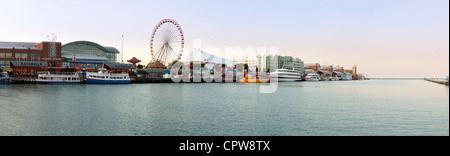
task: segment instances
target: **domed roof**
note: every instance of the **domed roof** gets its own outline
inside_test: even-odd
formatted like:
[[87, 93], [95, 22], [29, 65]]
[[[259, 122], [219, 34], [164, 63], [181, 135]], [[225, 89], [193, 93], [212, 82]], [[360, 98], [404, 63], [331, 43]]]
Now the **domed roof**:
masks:
[[116, 48], [112, 47], [106, 47], [101, 45], [94, 42], [88, 41], [77, 41], [69, 43], [68, 43], [62, 46], [62, 48], [67, 47], [72, 45], [83, 44], [95, 47], [101, 50], [106, 53], [118, 54], [120, 53]]
[[150, 65], [149, 67], [152, 68], [166, 68], [166, 66], [160, 62], [158, 61], [156, 61], [156, 62]]

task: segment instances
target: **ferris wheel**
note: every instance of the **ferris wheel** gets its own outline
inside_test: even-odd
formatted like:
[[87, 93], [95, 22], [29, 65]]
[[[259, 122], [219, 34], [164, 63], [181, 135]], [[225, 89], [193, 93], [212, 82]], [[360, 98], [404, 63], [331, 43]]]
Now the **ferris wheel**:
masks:
[[152, 33], [150, 45], [152, 59], [151, 62], [155, 62], [158, 61], [162, 63], [168, 67], [169, 64], [176, 60], [180, 60], [181, 59], [184, 47], [184, 35], [182, 30], [180, 26], [176, 21], [169, 19], [164, 19], [157, 24]]

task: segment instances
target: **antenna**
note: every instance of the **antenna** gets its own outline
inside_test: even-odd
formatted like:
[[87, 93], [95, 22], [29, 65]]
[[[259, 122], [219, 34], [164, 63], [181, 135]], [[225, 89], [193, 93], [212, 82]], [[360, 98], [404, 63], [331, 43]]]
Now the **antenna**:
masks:
[[47, 37], [50, 43], [49, 45], [48, 58], [56, 58], [56, 38], [58, 37], [53, 34], [51, 38], [50, 37], [48, 34]]
[[123, 63], [123, 59], [124, 47], [124, 35], [122, 35], [122, 48], [121, 59], [121, 63]]

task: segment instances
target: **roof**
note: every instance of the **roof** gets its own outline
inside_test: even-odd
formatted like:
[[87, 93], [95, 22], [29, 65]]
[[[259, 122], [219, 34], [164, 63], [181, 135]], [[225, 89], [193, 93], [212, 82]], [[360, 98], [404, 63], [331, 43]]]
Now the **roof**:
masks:
[[64, 45], [62, 47], [79, 44], [85, 44], [98, 48], [103, 51], [107, 53], [119, 54], [120, 53], [116, 48], [112, 47], [105, 47], [101, 45], [94, 42], [88, 41], [74, 41], [76, 42], [72, 42]]
[[[108, 60], [105, 56], [101, 56], [86, 54], [76, 54], [75, 57], [76, 58], [76, 62], [80, 61], [78, 60], [93, 61], [101, 61], [108, 62]], [[64, 57], [68, 59], [68, 60], [72, 60], [73, 63], [73, 59], [74, 55], [72, 54], [66, 54], [61, 56]]]
[[133, 57], [132, 59], [126, 61], [129, 62], [141, 62], [141, 60], [136, 59], [138, 58]]
[[166, 66], [160, 62], [158, 61], [157, 61], [149, 66], [151, 67], [149, 68], [166, 68]]
[[0, 49], [13, 49], [11, 48], [20, 49], [27, 49], [29, 48], [35, 50], [41, 50], [35, 46], [38, 43], [26, 42], [0, 42]]
[[229, 67], [233, 67], [234, 65], [233, 61], [232, 61], [229, 59], [214, 55], [204, 51], [197, 49], [188, 54], [186, 60], [185, 58], [185, 62], [196, 61], [206, 62], [218, 64], [225, 64]]
[[141, 61], [139, 60], [135, 57], [133, 57], [133, 58], [129, 60], [134, 61]]

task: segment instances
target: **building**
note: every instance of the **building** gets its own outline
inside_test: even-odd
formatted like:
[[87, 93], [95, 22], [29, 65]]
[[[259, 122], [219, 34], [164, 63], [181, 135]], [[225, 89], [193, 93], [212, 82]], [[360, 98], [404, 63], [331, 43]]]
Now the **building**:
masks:
[[77, 68], [84, 67], [89, 69], [99, 65], [99, 64], [110, 63], [114, 63], [118, 62], [117, 56], [120, 52], [116, 48], [112, 47], [103, 46], [99, 44], [89, 41], [76, 41], [63, 45], [61, 49], [62, 57], [66, 59], [66, 66], [72, 67], [74, 62], [75, 64], [76, 62]]
[[334, 72], [334, 67], [331, 65], [325, 65], [321, 66], [321, 69], [325, 71], [332, 72]]
[[353, 74], [353, 70], [347, 69], [344, 70], [346, 73]]
[[233, 62], [235, 65], [240, 64], [247, 64], [249, 68], [250, 69], [246, 69], [250, 72], [253, 71], [255, 71], [255, 70], [257, 66], [257, 62], [256, 58], [252, 58], [247, 56], [243, 57], [235, 57], [233, 58]]
[[354, 62], [354, 64], [352, 68], [352, 75], [354, 80], [362, 80], [360, 78], [364, 79], [361, 77], [363, 76], [360, 77], [357, 72], [356, 62]]
[[316, 72], [317, 72], [321, 69], [321, 65], [318, 63], [308, 63], [304, 65], [308, 67], [311, 69]]
[[340, 73], [344, 73], [344, 68], [339, 66], [338, 64], [335, 68], [335, 72], [336, 71]]
[[[278, 69], [286, 69], [295, 70], [299, 72], [303, 75], [304, 75], [304, 63], [301, 59], [292, 57], [292, 56], [269, 55], [265, 56], [259, 55], [258, 58], [258, 66], [259, 70], [264, 70], [267, 72], [272, 72]], [[272, 68], [270, 67], [276, 67], [276, 69]]]
[[38, 43], [30, 42], [0, 42], [0, 66], [3, 68], [12, 68], [13, 64], [17, 66], [13, 67], [26, 67], [23, 65], [31, 65], [27, 71], [36, 72], [33, 70], [29, 70], [39, 61], [39, 69], [50, 68], [54, 70], [58, 70], [62, 68], [61, 47], [61, 42], [44, 42], [46, 41]]

